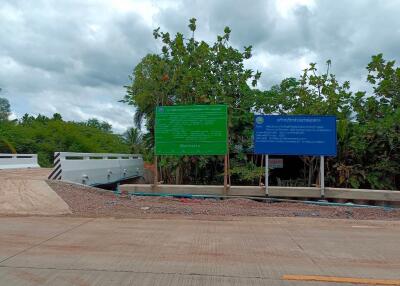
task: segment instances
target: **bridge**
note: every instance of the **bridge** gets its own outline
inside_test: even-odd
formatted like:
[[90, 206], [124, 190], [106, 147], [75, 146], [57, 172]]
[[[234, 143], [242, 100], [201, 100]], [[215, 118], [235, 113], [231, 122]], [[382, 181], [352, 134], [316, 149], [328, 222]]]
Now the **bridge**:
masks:
[[[122, 183], [119, 190], [132, 195], [178, 195], [224, 197], [242, 197], [265, 198], [264, 188], [260, 186], [231, 186], [226, 190], [221, 186], [168, 185], [128, 184], [132, 179], [144, 177], [144, 164], [142, 156], [137, 154], [86, 153], [56, 152], [54, 156], [54, 165], [53, 169], [39, 168], [36, 154], [1, 154], [0, 159], [0, 179], [8, 180], [7, 184], [0, 186], [3, 190], [6, 188], [16, 190], [35, 188], [35, 185], [40, 184], [42, 188], [47, 188], [46, 180], [58, 180], [90, 186], [102, 186]], [[325, 193], [324, 200], [341, 203], [348, 202], [359, 204], [369, 204], [383, 206], [399, 207], [400, 202], [400, 191], [332, 188], [327, 187]], [[270, 186], [269, 198], [315, 200], [321, 200], [319, 188]]]
[[68, 214], [71, 212], [68, 206], [49, 186], [45, 180], [61, 180], [67, 182], [92, 186], [99, 186], [124, 182], [143, 176], [143, 159], [141, 155], [125, 154], [84, 153], [56, 152], [53, 169], [49, 168], [40, 168], [38, 163], [36, 154], [0, 154], [0, 206], [2, 213], [17, 214], [34, 214], [47, 215]]

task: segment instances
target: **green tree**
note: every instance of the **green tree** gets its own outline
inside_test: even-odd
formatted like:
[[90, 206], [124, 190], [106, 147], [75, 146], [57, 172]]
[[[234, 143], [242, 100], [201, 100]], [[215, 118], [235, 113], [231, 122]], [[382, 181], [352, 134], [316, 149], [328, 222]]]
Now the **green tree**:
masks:
[[61, 114], [57, 113], [54, 113], [52, 118], [53, 120], [57, 120], [62, 121], [62, 117]]
[[327, 115], [325, 114], [335, 115], [340, 119], [350, 119], [352, 112], [352, 105], [353, 96], [350, 90], [350, 84], [347, 80], [342, 84], [338, 82], [334, 74], [330, 73], [331, 61], [327, 61], [327, 71], [319, 74], [316, 63], [311, 63], [309, 67], [304, 70], [302, 75], [299, 79], [291, 78], [284, 79], [279, 85], [275, 85], [269, 90], [265, 91], [255, 98], [255, 109], [259, 112], [287, 114], [308, 114]]
[[131, 126], [123, 135], [123, 136], [130, 148], [130, 152], [134, 154], [142, 153], [143, 152], [143, 148], [142, 143], [143, 143], [142, 139], [142, 135], [139, 129], [132, 127]]
[[100, 122], [99, 120], [95, 118], [90, 118], [86, 123], [87, 126], [99, 129], [100, 130], [106, 132], [111, 132], [112, 128], [112, 127], [108, 122], [104, 121]]
[[26, 114], [19, 121], [13, 122], [8, 121], [0, 125], [0, 152], [7, 152], [14, 151], [10, 147], [14, 146], [18, 153], [37, 153], [39, 156], [39, 162], [42, 167], [48, 167], [52, 166], [53, 156], [54, 152], [58, 151], [73, 152], [106, 153], [129, 153], [129, 146], [121, 136], [113, 133], [93, 126], [89, 126], [85, 123], [75, 122], [67, 122], [62, 120], [61, 116], [56, 115], [51, 119], [41, 115], [34, 117]]
[[[229, 122], [231, 146], [240, 145], [251, 145], [249, 129], [252, 125], [251, 104], [253, 91], [247, 82], [251, 82], [252, 87], [256, 85], [262, 73], [253, 71], [244, 67], [244, 62], [251, 58], [252, 47], [248, 46], [241, 51], [229, 45], [231, 31], [229, 27], [225, 27], [222, 35], [218, 36], [215, 42], [211, 44], [195, 39], [196, 25], [196, 19], [192, 18], [189, 22], [190, 37], [185, 37], [182, 33], [178, 33], [173, 37], [167, 32], [161, 32], [159, 27], [153, 31], [154, 38], [161, 40], [162, 45], [160, 54], [147, 54], [135, 68], [130, 78], [132, 82], [126, 87], [127, 93], [123, 101], [136, 107], [135, 122], [138, 128], [144, 119], [151, 138], [154, 134], [154, 111], [156, 106], [161, 105], [190, 104], [219, 104], [223, 103], [229, 105]], [[198, 171], [199, 160], [192, 158], [182, 158], [176, 165], [177, 181], [200, 176], [192, 175]], [[218, 168], [215, 160], [208, 159], [210, 169], [215, 176]]]
[[353, 106], [356, 116], [356, 121], [350, 123], [348, 130], [348, 140], [342, 148], [346, 151], [346, 156], [341, 157], [338, 166], [340, 173], [339, 179], [336, 180], [336, 184], [344, 182], [349, 184], [354, 187], [361, 187], [384, 188], [394, 189], [400, 187], [400, 85], [400, 67], [395, 67], [395, 61], [386, 61], [381, 54], [372, 56], [371, 61], [367, 66], [368, 75], [367, 80], [373, 87], [373, 94], [368, 94], [365, 92], [356, 92]]
[[11, 113], [11, 110], [9, 102], [6, 98], [0, 98], [0, 121], [7, 121]]
[[[350, 83], [346, 81], [342, 83], [338, 82], [334, 74], [330, 73], [331, 62], [329, 59], [326, 63], [326, 72], [320, 73], [318, 71], [316, 63], [312, 63], [304, 71], [299, 79], [291, 78], [284, 79], [279, 85], [275, 85], [269, 90], [262, 92], [258, 92], [255, 98], [255, 110], [262, 113], [289, 114], [306, 114], [329, 115], [336, 115], [340, 122], [346, 123], [351, 119], [352, 113], [352, 104], [354, 96], [350, 90]], [[307, 168], [307, 185], [311, 186], [315, 179], [318, 179], [318, 162], [317, 157], [306, 156], [301, 158]], [[339, 149], [339, 153], [343, 150], [344, 149]], [[344, 141], [339, 141], [341, 145]]]

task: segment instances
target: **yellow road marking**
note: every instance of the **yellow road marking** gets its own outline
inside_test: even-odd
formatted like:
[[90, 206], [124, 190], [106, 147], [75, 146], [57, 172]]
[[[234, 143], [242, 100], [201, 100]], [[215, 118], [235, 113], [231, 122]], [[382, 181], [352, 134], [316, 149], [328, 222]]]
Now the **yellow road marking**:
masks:
[[378, 279], [359, 278], [349, 277], [322, 276], [314, 275], [283, 275], [281, 280], [285, 280], [308, 281], [323, 282], [346, 283], [360, 284], [375, 285], [381, 285], [400, 286], [400, 280]]

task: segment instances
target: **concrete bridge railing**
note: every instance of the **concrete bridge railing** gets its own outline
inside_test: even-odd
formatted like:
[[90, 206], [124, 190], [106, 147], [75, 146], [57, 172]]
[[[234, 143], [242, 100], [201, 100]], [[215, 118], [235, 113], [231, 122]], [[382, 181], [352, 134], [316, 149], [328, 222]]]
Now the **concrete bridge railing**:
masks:
[[138, 177], [142, 177], [144, 173], [144, 165], [142, 155], [136, 154], [123, 154], [101, 153], [84, 153], [62, 152], [56, 152], [54, 156], [54, 168], [47, 179], [68, 181], [92, 186], [113, 183], [132, 178]]
[[12, 169], [31, 168], [39, 168], [37, 154], [0, 154], [0, 169]]

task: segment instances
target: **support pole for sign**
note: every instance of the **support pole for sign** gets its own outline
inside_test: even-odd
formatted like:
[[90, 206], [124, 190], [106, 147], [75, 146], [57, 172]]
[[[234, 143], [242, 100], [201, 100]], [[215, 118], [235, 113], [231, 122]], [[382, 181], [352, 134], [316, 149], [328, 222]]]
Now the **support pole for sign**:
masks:
[[[260, 165], [261, 167], [264, 166], [264, 155], [261, 155], [261, 164]], [[260, 174], [259, 181], [259, 186], [262, 186], [262, 174]]]
[[[224, 160], [224, 195], [227, 195], [228, 193], [228, 174], [230, 166], [228, 166], [229, 162], [228, 164], [229, 157], [228, 159], [229, 153], [229, 134], [228, 125], [228, 121], [226, 121], [226, 152]], [[230, 116], [227, 116], [227, 120], [229, 117]]]
[[325, 186], [324, 169], [324, 156], [320, 156], [320, 180], [321, 194], [321, 198], [324, 198], [325, 192]]
[[269, 194], [269, 156], [267, 155], [265, 155], [265, 193], [267, 197]]
[[231, 183], [231, 176], [230, 161], [230, 157], [228, 153], [228, 182], [229, 188], [232, 184]]
[[158, 157], [156, 154], [154, 157], [154, 165], [155, 169], [154, 180], [154, 187], [156, 188], [158, 184]]
[[228, 155], [226, 154], [224, 158], [224, 193], [226, 196], [228, 189]]

